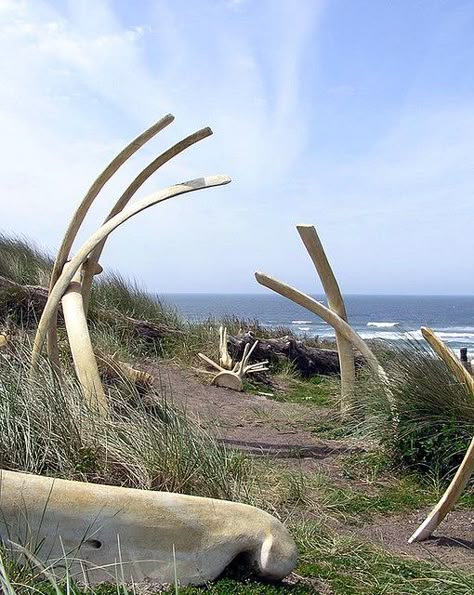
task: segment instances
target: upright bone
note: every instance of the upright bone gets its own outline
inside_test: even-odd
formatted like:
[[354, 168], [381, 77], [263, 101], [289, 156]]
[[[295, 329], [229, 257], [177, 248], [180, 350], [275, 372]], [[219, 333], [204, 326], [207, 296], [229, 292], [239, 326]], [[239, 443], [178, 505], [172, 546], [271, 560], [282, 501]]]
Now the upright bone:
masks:
[[100, 415], [105, 416], [108, 410], [107, 402], [99, 374], [97, 363], [92, 346], [83, 305], [81, 289], [81, 269], [78, 269], [73, 278], [62, 299], [62, 305], [65, 324], [72, 355], [77, 376], [81, 386], [85, 399], [89, 406], [97, 411]]
[[[339, 315], [341, 319], [347, 322], [347, 314], [343, 298], [336, 279], [328, 260], [322, 244], [314, 227], [309, 225], [297, 225], [297, 229], [320, 278], [330, 309]], [[341, 379], [341, 410], [344, 414], [349, 408], [355, 382], [355, 362], [352, 344], [340, 331], [336, 330], [336, 340], [339, 359]]]

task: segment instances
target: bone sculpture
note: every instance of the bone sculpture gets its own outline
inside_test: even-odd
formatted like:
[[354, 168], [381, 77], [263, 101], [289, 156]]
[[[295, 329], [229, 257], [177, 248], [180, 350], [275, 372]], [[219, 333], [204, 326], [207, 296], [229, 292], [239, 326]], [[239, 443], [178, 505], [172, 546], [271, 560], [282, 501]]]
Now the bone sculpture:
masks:
[[[181, 583], [201, 584], [216, 577], [240, 553], [247, 553], [258, 574], [273, 579], [283, 578], [294, 568], [296, 553], [294, 542], [280, 521], [260, 510], [246, 505], [198, 497], [81, 483], [4, 471], [0, 482], [0, 537], [5, 541], [18, 542], [24, 531], [20, 529], [22, 520], [43, 545], [39, 555], [54, 566], [64, 567], [64, 552], [74, 554], [76, 571], [85, 569], [89, 581], [115, 580], [118, 573], [116, 567], [120, 561], [119, 576], [126, 580], [156, 579], [161, 582], [172, 582], [176, 576]], [[71, 258], [70, 251], [79, 229], [90, 207], [104, 185], [128, 158], [174, 119], [169, 114], [131, 142], [102, 172], [84, 197], [72, 219], [57, 255], [51, 277], [48, 299], [39, 322], [32, 349], [31, 377], [36, 375], [44, 342], [48, 339], [48, 356], [58, 372], [57, 311], [62, 301], [66, 329], [76, 372], [88, 405], [104, 417], [108, 407], [87, 325], [87, 310], [92, 280], [101, 270], [99, 259], [108, 236], [127, 220], [149, 207], [179, 195], [229, 183], [227, 176], [210, 176], [175, 185], [144, 198], [125, 209], [128, 202], [146, 180], [162, 165], [186, 148], [213, 133], [207, 127], [187, 137], [157, 157], [131, 183], [118, 200], [101, 227], [86, 240]], [[242, 360], [226, 373], [239, 380], [247, 373], [263, 369], [263, 364], [247, 365], [251, 352], [247, 350]], [[149, 376], [121, 363], [119, 367], [127, 377], [150, 380]], [[222, 331], [221, 346], [227, 335]]]
[[[31, 549], [40, 544], [37, 555], [41, 561], [60, 572], [68, 565], [69, 576], [77, 580], [86, 580], [90, 584], [116, 580], [117, 576], [128, 581], [156, 580], [161, 583], [173, 583], [177, 575], [181, 584], [203, 584], [216, 578], [238, 554], [245, 553], [254, 569], [262, 577], [275, 580], [283, 578], [291, 572], [296, 562], [296, 548], [293, 540], [281, 522], [264, 511], [247, 505], [220, 500], [71, 481], [7, 471], [2, 471], [0, 477], [0, 539], [14, 550], [17, 543]], [[31, 536], [35, 543], [24, 544], [25, 535]]]
[[343, 353], [339, 349], [340, 341], [338, 344], [341, 372], [344, 365], [345, 382], [352, 388], [353, 380], [351, 368], [353, 368], [353, 354], [349, 352], [347, 344], [349, 344], [361, 353], [373, 371], [387, 389], [390, 399], [390, 393], [388, 387], [388, 379], [385, 371], [379, 363], [375, 355], [365, 342], [352, 328], [345, 319], [345, 307], [336, 281], [328, 262], [316, 232], [312, 226], [300, 225], [297, 228], [322, 280], [324, 289], [328, 298], [328, 302], [332, 307], [327, 307], [300, 291], [265, 274], [260, 272], [255, 273], [257, 282], [314, 313], [334, 328], [337, 337], [343, 340]]
[[243, 380], [245, 375], [265, 371], [269, 369], [265, 366], [269, 361], [258, 362], [253, 364], [248, 363], [252, 354], [258, 343], [256, 340], [253, 345], [246, 344], [244, 350], [241, 361], [234, 364], [227, 350], [227, 330], [221, 326], [219, 330], [219, 364], [215, 362], [202, 353], [197, 353], [200, 358], [218, 371], [214, 377], [211, 384], [241, 392], [243, 389]]
[[[409, 539], [409, 543], [421, 541], [428, 538], [439, 525], [454, 506], [458, 500], [462, 492], [466, 486], [474, 471], [474, 438], [473, 438], [455, 475], [442, 497], [429, 514], [425, 520], [418, 528]], [[445, 363], [449, 369], [460, 383], [464, 384], [474, 397], [474, 380], [467, 371], [457, 359], [450, 349], [446, 347], [442, 341], [436, 337], [432, 330], [424, 327], [421, 330], [424, 338]]]
[[56, 370], [60, 372], [57, 337], [57, 312], [59, 304], [62, 300], [67, 332], [76, 372], [88, 403], [105, 416], [107, 412], [107, 405], [88, 331], [86, 317], [92, 278], [102, 270], [98, 262], [108, 236], [114, 229], [139, 212], [155, 204], [184, 193], [228, 183], [230, 179], [224, 176], [211, 176], [171, 187], [140, 201], [124, 211], [125, 206], [146, 180], [160, 167], [188, 147], [212, 134], [210, 128], [204, 128], [185, 138], [157, 157], [135, 178], [118, 200], [105, 220], [104, 225], [84, 243], [70, 263], [66, 264], [72, 245], [90, 207], [104, 185], [127, 159], [154, 136], [173, 121], [174, 117], [168, 114], [136, 138], [116, 156], [94, 182], [82, 200], [69, 225], [56, 258], [51, 276], [49, 297], [37, 330], [33, 348], [31, 371], [35, 374], [44, 340], [48, 338], [48, 354]]
[[[321, 281], [327, 300], [329, 308], [347, 322], [347, 315], [344, 301], [335, 277], [315, 228], [308, 225], [296, 225], [298, 232], [315, 267]], [[339, 358], [341, 381], [341, 413], [344, 414], [349, 407], [354, 388], [355, 378], [355, 365], [353, 349], [350, 341], [346, 339], [340, 331], [336, 330], [336, 341]]]

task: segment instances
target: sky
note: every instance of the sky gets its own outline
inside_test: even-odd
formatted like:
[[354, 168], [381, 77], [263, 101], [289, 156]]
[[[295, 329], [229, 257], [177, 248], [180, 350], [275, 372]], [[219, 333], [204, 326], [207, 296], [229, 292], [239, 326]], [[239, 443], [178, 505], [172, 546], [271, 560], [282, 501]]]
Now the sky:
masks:
[[182, 196], [147, 210], [117, 229], [109, 239], [101, 262], [106, 270], [115, 270], [157, 293], [188, 292], [230, 293], [265, 292], [253, 279], [257, 269], [311, 293], [320, 293], [319, 281], [294, 225], [303, 223], [315, 225], [344, 294], [474, 294], [473, 224], [474, 154], [474, 2], [470, 0], [399, 0], [395, 2], [360, 0], [0, 0], [0, 232], [27, 237], [54, 255], [73, 212], [95, 177], [124, 145], [165, 114], [172, 113], [176, 119], [122, 167], [97, 198], [74, 245], [75, 251], [100, 224], [125, 187], [153, 158], [186, 135], [208, 124], [215, 133], [161, 168], [139, 191], [133, 201], [167, 186], [204, 175], [228, 174], [232, 184]]

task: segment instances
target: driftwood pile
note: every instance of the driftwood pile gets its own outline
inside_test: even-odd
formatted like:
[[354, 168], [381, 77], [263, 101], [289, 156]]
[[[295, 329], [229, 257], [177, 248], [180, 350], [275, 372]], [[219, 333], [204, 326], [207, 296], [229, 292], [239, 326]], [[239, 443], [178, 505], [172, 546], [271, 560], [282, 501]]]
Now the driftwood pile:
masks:
[[[308, 346], [302, 341], [290, 336], [285, 336], [280, 338], [268, 339], [258, 338], [258, 343], [254, 350], [250, 361], [257, 361], [266, 360], [273, 363], [289, 360], [300, 374], [304, 377], [309, 377], [316, 374], [325, 375], [340, 374], [338, 350], [316, 348]], [[228, 350], [234, 360], [238, 360], [242, 357], [246, 344], [253, 345], [257, 338], [251, 331], [241, 335], [228, 337]], [[356, 365], [362, 364], [362, 358], [355, 353]]]

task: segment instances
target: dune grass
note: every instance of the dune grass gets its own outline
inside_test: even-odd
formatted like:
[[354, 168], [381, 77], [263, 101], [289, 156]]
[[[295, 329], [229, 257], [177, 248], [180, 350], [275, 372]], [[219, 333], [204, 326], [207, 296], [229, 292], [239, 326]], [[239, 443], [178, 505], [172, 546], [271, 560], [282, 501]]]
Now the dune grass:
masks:
[[227, 449], [184, 413], [156, 394], [148, 394], [145, 401], [135, 387], [123, 380], [120, 384], [109, 387], [110, 417], [105, 420], [86, 407], [79, 385], [67, 374], [61, 385], [45, 360], [33, 386], [28, 380], [29, 345], [17, 342], [0, 354], [0, 468], [18, 470], [70, 479], [100, 482], [138, 488], [151, 489], [230, 499], [240, 499], [250, 463], [242, 454]]
[[[325, 594], [452, 593], [462, 595], [474, 592], [473, 577], [437, 564], [406, 560], [327, 528], [335, 520], [351, 524], [378, 514], [399, 513], [433, 503], [460, 460], [474, 429], [474, 399], [448, 373], [443, 363], [423, 344], [411, 341], [377, 349], [389, 376], [399, 418], [395, 426], [386, 394], [373, 378], [360, 371], [352, 420], [342, 425], [337, 411], [337, 379], [299, 379], [287, 368], [287, 389], [275, 397], [282, 401], [308, 404], [308, 427], [324, 440], [356, 439], [376, 445], [376, 450], [347, 460], [342, 473], [370, 485], [370, 490], [341, 486], [322, 474], [284, 470], [272, 460], [255, 461], [218, 443], [210, 433], [158, 393], [145, 396], [121, 378], [107, 387], [111, 406], [111, 419], [104, 420], [86, 408], [73, 374], [63, 328], [61, 332], [61, 355], [66, 371], [66, 382], [60, 385], [46, 361], [42, 361], [39, 378], [33, 386], [26, 384], [31, 328], [16, 328], [17, 335], [8, 348], [0, 351], [0, 467], [65, 478], [237, 500], [257, 505], [277, 515], [289, 524], [299, 546], [298, 577], [293, 584], [269, 585], [230, 575], [204, 588], [171, 586], [165, 593], [238, 595]], [[195, 365], [198, 350], [217, 358], [218, 325], [225, 323], [231, 335], [250, 330], [265, 338], [273, 334], [255, 321], [243, 321], [234, 317], [193, 323], [182, 320], [178, 314], [136, 284], [116, 274], [98, 276], [91, 300], [90, 329], [97, 354], [117, 354], [125, 361], [163, 358], [187, 365]], [[52, 259], [26, 241], [0, 237], [0, 275], [22, 284], [47, 286]], [[0, 566], [0, 590], [11, 595], [27, 593], [79, 594], [85, 591], [69, 582], [58, 583], [54, 577], [31, 563], [20, 567], [5, 555]], [[126, 317], [145, 320], [168, 329], [160, 339], [146, 340], [133, 333]], [[116, 585], [99, 586], [93, 593], [136, 593], [134, 586]], [[6, 308], [0, 293], [0, 317], [3, 327], [16, 323], [13, 310]], [[469, 489], [462, 502], [471, 507], [473, 491]], [[310, 406], [318, 408], [318, 414], [312, 416]]]

